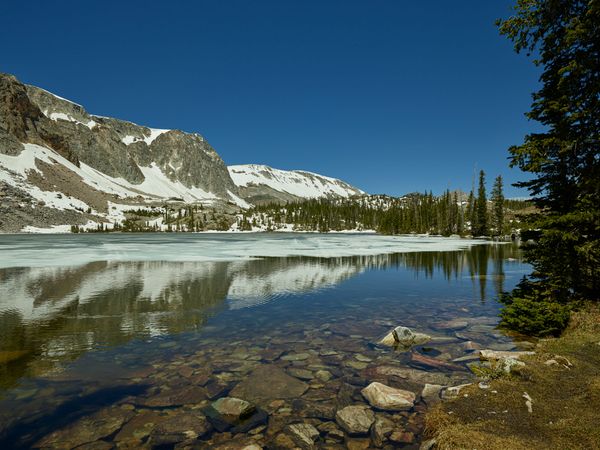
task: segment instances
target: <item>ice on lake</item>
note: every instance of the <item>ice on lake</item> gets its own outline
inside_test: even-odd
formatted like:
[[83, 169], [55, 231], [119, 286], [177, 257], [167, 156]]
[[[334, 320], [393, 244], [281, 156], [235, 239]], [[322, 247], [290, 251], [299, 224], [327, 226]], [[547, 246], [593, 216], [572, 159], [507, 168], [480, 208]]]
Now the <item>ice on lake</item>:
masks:
[[57, 235], [0, 235], [0, 268], [23, 267], [73, 266], [98, 261], [232, 261], [251, 258], [300, 256], [325, 258], [433, 251], [449, 251], [462, 250], [487, 241], [427, 236], [386, 236], [371, 234], [316, 234], [312, 233], [276, 234], [239, 234], [225, 233], [189, 234], [178, 233], [174, 234], [123, 234]]

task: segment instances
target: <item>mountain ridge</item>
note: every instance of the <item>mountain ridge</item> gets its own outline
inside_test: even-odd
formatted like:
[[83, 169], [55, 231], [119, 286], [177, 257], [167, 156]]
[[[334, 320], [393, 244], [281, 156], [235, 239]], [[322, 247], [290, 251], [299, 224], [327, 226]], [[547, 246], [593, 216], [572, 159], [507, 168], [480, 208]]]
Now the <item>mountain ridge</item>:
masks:
[[[53, 225], [113, 224], [126, 219], [123, 210], [155, 208], [165, 203], [202, 204], [227, 215], [225, 222], [232, 223], [236, 210], [251, 207], [245, 198], [270, 197], [285, 202], [305, 198], [284, 190], [280, 192], [264, 183], [249, 188], [234, 182], [229, 169], [214, 148], [199, 133], [188, 133], [174, 129], [155, 129], [124, 120], [89, 114], [83, 106], [38, 87], [22, 83], [13, 75], [0, 73], [0, 195], [3, 201], [0, 207], [0, 231], [20, 231], [24, 226], [45, 227]], [[341, 181], [304, 171], [304, 181], [313, 178], [346, 185], [348, 189], [359, 190]], [[333, 190], [327, 189], [315, 196], [328, 197]], [[289, 172], [268, 168], [281, 174]]]

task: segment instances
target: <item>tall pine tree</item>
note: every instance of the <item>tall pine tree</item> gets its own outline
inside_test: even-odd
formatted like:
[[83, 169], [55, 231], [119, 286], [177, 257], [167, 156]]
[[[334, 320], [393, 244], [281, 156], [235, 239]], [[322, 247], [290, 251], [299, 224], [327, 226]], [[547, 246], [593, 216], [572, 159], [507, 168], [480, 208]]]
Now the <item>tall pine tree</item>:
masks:
[[483, 170], [480, 171], [479, 181], [478, 196], [476, 202], [475, 212], [476, 218], [476, 228], [474, 232], [474, 236], [485, 236], [489, 234], [488, 224], [487, 201], [485, 183], [485, 174]]
[[492, 205], [492, 219], [493, 233], [495, 236], [499, 236], [503, 235], [504, 229], [504, 204], [503, 183], [502, 176], [498, 175], [495, 180], [491, 195]]
[[529, 118], [543, 124], [543, 131], [527, 135], [523, 144], [511, 147], [511, 164], [531, 174], [531, 179], [517, 184], [528, 189], [541, 212], [534, 226], [538, 233], [535, 244], [526, 249], [526, 257], [533, 267], [533, 273], [512, 294], [504, 298], [503, 323], [534, 334], [556, 334], [566, 325], [569, 309], [573, 300], [583, 299], [600, 300], [600, 4], [598, 0], [518, 0], [512, 17], [499, 22], [500, 32], [512, 40], [516, 51], [536, 55], [535, 64], [542, 68], [540, 90], [534, 93]]

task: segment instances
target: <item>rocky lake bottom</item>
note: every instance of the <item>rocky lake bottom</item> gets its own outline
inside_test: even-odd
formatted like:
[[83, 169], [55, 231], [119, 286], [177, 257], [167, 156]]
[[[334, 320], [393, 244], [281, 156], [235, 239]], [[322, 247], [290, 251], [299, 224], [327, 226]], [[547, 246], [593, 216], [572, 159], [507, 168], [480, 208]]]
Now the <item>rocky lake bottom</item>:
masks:
[[[0, 270], [0, 448], [221, 448], [225, 449], [292, 448], [419, 448], [423, 438], [423, 418], [429, 405], [460, 393], [452, 388], [474, 380], [470, 365], [480, 364], [477, 349], [528, 350], [533, 344], [497, 330], [498, 292], [512, 288], [529, 269], [513, 244], [481, 244], [453, 250], [336, 257], [292, 256], [212, 261], [98, 261], [38, 267], [6, 267]], [[399, 325], [430, 336], [427, 341], [413, 346], [382, 345], [379, 340]]]

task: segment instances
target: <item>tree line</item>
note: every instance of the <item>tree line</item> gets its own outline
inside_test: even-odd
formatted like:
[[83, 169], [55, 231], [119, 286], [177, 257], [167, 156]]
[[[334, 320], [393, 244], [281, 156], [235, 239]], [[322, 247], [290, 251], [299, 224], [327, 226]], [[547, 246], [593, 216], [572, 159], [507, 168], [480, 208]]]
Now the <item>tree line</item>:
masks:
[[383, 196], [363, 196], [346, 199], [312, 199], [284, 204], [272, 203], [255, 207], [243, 214], [238, 224], [240, 229], [247, 230], [262, 226], [268, 229], [276, 229], [285, 224], [292, 224], [295, 230], [308, 231], [373, 230], [385, 234], [427, 233], [446, 236], [455, 235], [466, 235], [499, 237], [512, 233], [518, 220], [515, 211], [527, 207], [527, 200], [506, 200], [503, 193], [503, 183], [501, 175], [495, 179], [490, 199], [486, 196], [485, 173], [481, 170], [477, 195], [472, 190], [466, 200], [464, 194], [447, 190], [441, 196], [434, 196], [432, 192], [414, 193], [398, 198]]

